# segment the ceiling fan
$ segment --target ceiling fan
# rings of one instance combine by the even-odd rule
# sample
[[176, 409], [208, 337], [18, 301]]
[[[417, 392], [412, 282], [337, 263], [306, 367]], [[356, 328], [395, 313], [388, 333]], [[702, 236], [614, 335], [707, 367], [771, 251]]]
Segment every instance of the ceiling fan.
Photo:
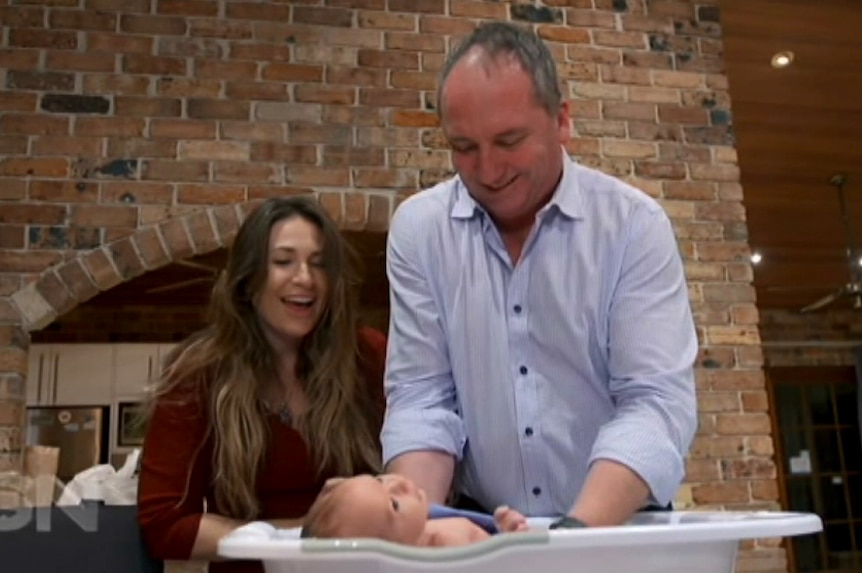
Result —
[[215, 267], [191, 261], [181, 260], [177, 260], [174, 264], [198, 270], [207, 272], [207, 276], [203, 276], [175, 282], [165, 285], [152, 288], [146, 290], [144, 294], [158, 294], [186, 288], [194, 285], [208, 283], [214, 283], [218, 276], [219, 270]]
[[844, 187], [847, 177], [843, 174], [835, 174], [829, 180], [829, 184], [836, 188], [838, 196], [846, 245], [846, 255], [850, 278], [849, 282], [825, 296], [803, 307], [800, 312], [805, 313], [815, 311], [823, 308], [845, 298], [850, 298], [853, 310], [862, 309], [862, 270], [860, 258], [855, 246], [855, 239], [852, 230], [844, 192]]

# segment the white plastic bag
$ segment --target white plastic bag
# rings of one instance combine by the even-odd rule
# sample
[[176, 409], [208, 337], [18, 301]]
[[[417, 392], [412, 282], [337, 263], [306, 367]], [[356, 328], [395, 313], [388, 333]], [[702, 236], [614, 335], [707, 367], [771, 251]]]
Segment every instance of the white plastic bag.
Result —
[[127, 457], [122, 467], [118, 470], [107, 464], [94, 466], [79, 473], [66, 485], [55, 505], [75, 505], [80, 504], [82, 500], [101, 500], [107, 505], [134, 505], [137, 500], [137, 492], [138, 480], [135, 472], [140, 454], [140, 449], [135, 449]]

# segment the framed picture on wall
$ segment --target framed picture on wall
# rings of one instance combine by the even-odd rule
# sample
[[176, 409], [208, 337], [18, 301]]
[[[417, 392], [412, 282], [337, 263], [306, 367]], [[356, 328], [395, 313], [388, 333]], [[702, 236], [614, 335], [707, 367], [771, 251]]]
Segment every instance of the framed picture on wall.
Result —
[[120, 402], [118, 405], [117, 438], [117, 447], [136, 447], [142, 445], [144, 440], [146, 429], [146, 421], [144, 417], [143, 402]]

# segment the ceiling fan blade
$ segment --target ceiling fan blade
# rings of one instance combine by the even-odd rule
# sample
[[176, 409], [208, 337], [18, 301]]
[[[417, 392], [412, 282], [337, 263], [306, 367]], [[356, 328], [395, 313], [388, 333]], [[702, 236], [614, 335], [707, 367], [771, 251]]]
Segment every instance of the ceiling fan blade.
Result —
[[801, 313], [811, 312], [825, 307], [840, 299], [842, 297], [848, 293], [846, 287], [842, 287], [826, 296], [800, 309]]
[[209, 277], [202, 277], [178, 282], [162, 286], [149, 289], [144, 294], [155, 294], [167, 292], [184, 288], [195, 284], [212, 282], [213, 279]]

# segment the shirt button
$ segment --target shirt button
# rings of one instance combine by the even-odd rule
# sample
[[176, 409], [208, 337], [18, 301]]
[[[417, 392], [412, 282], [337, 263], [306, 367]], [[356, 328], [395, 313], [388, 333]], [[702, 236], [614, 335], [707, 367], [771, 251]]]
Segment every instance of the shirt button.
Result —
[[533, 435], [533, 430], [531, 427], [527, 427], [525, 430], [525, 435], [529, 437]]
[[532, 490], [532, 492], [534, 496], [538, 496], [541, 495], [542, 491], [540, 487], [534, 487]]
[[519, 371], [521, 375], [526, 375], [528, 371], [527, 367], [523, 365], [521, 367], [520, 365]]
[[514, 305], [513, 309], [516, 314], [520, 314], [522, 310], [522, 309], [521, 305], [516, 305], [518, 304]]

